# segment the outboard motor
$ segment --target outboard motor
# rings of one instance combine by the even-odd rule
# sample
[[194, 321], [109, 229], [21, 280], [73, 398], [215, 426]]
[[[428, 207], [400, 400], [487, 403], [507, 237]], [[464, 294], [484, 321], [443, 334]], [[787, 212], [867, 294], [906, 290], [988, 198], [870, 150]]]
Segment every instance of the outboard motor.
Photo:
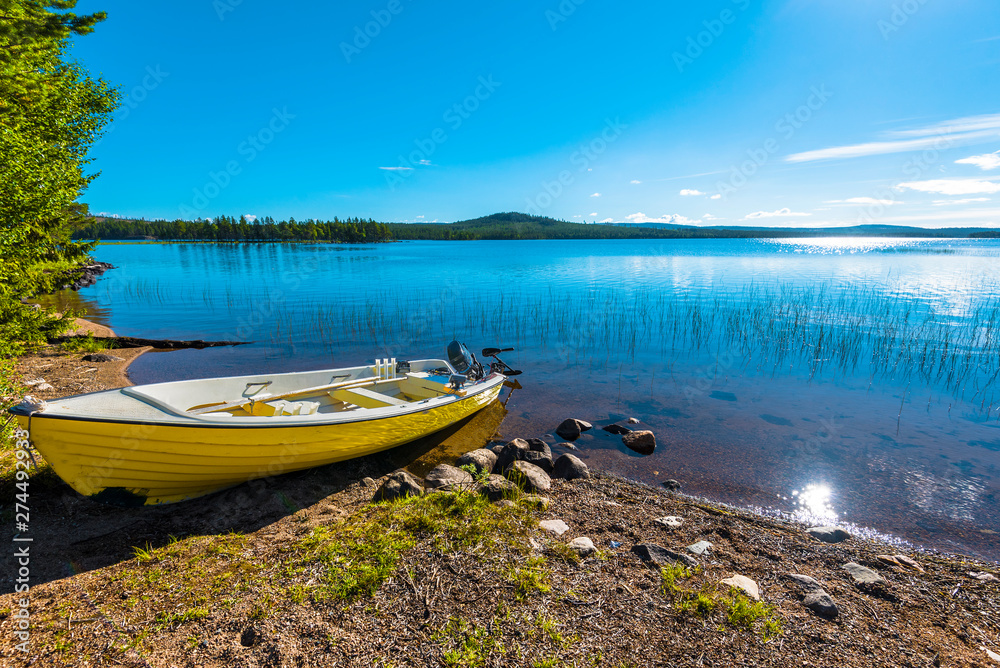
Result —
[[483, 367], [472, 353], [468, 350], [466, 346], [456, 340], [449, 344], [447, 349], [449, 361], [454, 369], [463, 377], [457, 380], [453, 375], [452, 382], [456, 387], [466, 380], [474, 381], [482, 379], [486, 375]]

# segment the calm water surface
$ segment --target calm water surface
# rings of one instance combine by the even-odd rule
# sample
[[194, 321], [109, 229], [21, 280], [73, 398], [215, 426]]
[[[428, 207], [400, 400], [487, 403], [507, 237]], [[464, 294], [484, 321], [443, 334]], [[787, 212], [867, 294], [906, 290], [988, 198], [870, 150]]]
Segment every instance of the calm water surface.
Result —
[[615, 437], [593, 430], [576, 443], [591, 465], [652, 483], [676, 477], [687, 492], [813, 521], [846, 523], [928, 546], [999, 559], [1000, 392], [996, 392], [1000, 360], [1000, 240], [893, 240], [869, 238], [788, 240], [421, 242], [359, 246], [318, 245], [104, 244], [95, 256], [118, 267], [79, 296], [121, 335], [183, 339], [228, 339], [254, 341], [247, 347], [150, 354], [138, 359], [129, 372], [137, 383], [207, 376], [351, 365], [386, 355], [399, 358], [442, 357], [447, 340], [458, 336], [474, 350], [490, 345], [517, 346], [508, 361], [525, 370], [501, 431], [506, 437], [550, 434], [563, 417], [580, 417], [599, 425], [633, 416], [658, 435], [658, 450], [650, 457], [634, 456]]

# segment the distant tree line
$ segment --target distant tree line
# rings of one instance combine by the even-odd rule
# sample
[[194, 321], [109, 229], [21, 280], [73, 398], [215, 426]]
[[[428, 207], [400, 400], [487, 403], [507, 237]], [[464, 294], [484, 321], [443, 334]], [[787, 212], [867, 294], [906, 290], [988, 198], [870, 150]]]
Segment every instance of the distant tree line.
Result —
[[94, 218], [74, 230], [74, 238], [82, 239], [122, 240], [147, 238], [171, 241], [263, 242], [302, 241], [321, 242], [366, 243], [389, 241], [393, 238], [386, 224], [377, 222], [372, 219], [351, 218], [322, 221], [312, 219], [297, 221], [293, 218], [277, 222], [269, 216], [251, 221], [242, 216], [238, 218], [222, 215], [210, 220], [175, 221], [108, 218]]

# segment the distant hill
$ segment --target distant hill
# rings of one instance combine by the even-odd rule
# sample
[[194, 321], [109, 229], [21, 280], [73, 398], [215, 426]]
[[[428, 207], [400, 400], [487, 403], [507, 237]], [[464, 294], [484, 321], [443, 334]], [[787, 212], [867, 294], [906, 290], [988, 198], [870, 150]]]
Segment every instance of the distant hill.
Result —
[[500, 240], [533, 239], [696, 238], [801, 238], [835, 236], [930, 238], [980, 237], [998, 236], [997, 231], [983, 228], [958, 228], [932, 229], [886, 225], [865, 225], [831, 228], [782, 228], [723, 226], [690, 226], [661, 223], [583, 224], [515, 212], [505, 212], [447, 224], [413, 224], [391, 223], [386, 226], [394, 238], [401, 240]]

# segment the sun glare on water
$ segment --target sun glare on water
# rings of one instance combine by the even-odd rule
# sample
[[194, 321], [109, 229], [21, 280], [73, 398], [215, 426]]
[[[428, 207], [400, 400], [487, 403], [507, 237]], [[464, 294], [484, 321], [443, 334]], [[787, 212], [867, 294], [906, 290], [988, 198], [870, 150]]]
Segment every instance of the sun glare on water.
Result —
[[828, 485], [822, 484], [810, 484], [800, 490], [796, 490], [792, 494], [796, 499], [798, 507], [793, 515], [800, 520], [813, 522], [822, 521], [832, 521], [838, 519], [838, 514], [834, 510], [831, 504], [832, 491]]

